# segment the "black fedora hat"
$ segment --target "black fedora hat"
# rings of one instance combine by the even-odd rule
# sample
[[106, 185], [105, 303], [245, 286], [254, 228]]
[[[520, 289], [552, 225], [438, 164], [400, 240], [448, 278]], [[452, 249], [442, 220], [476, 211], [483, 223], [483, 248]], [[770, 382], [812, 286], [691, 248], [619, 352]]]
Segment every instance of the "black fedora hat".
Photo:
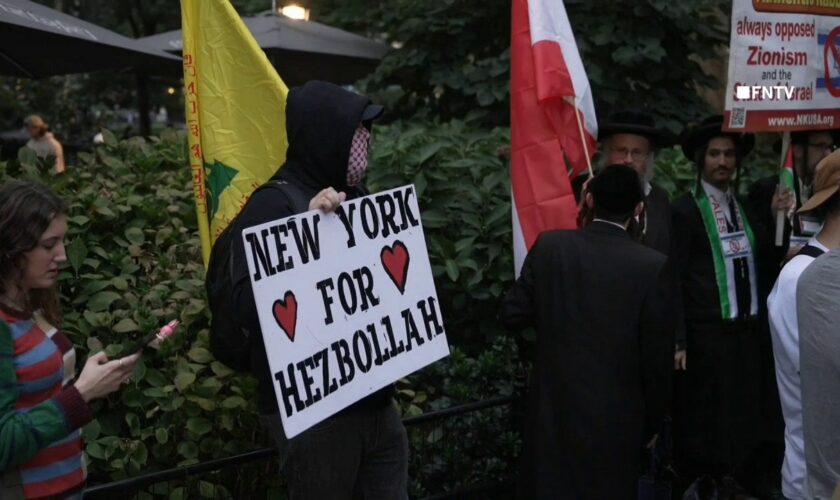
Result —
[[706, 146], [708, 141], [716, 137], [728, 137], [732, 139], [741, 157], [745, 156], [753, 149], [755, 142], [754, 134], [750, 133], [746, 133], [726, 132], [722, 130], [723, 120], [723, 115], [715, 115], [706, 118], [699, 123], [688, 127], [684, 133], [681, 145], [684, 155], [690, 160], [694, 160], [695, 153], [698, 149]]
[[639, 110], [625, 110], [611, 113], [604, 122], [599, 123], [599, 142], [613, 135], [620, 134], [631, 134], [640, 135], [648, 138], [653, 144], [653, 148], [660, 148], [672, 145], [675, 141], [673, 135], [667, 131], [657, 127], [653, 116], [646, 112]]

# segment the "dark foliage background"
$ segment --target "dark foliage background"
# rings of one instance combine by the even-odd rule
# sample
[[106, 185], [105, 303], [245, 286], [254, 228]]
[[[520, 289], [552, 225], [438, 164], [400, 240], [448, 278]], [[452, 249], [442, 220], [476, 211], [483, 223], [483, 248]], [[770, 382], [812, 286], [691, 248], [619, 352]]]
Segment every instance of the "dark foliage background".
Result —
[[[85, 429], [92, 484], [227, 455], [267, 443], [258, 431], [253, 380], [231, 372], [209, 355], [207, 340], [208, 315], [183, 135], [163, 127], [181, 125], [182, 108], [178, 81], [150, 80], [151, 104], [169, 110], [169, 123], [159, 123], [152, 138], [128, 138], [137, 131], [128, 118], [136, 108], [136, 75], [101, 73], [34, 80], [0, 78], [0, 130], [18, 129], [25, 114], [42, 113], [62, 140], [87, 151], [74, 156], [68, 175], [53, 178], [31, 153], [23, 151], [0, 165], [1, 175], [35, 177], [48, 183], [69, 202], [71, 213], [67, 265], [60, 275], [65, 327], [82, 350], [103, 348], [116, 355], [127, 341], [178, 316], [186, 329], [158, 354], [146, 358], [132, 384], [116, 396], [98, 403], [98, 419]], [[369, 184], [374, 191], [410, 182], [416, 184], [436, 284], [453, 350], [452, 356], [398, 383], [400, 406], [406, 417], [478, 399], [518, 393], [523, 387], [528, 360], [519, 355], [528, 338], [503, 332], [494, 319], [499, 301], [513, 280], [508, 163], [510, 2], [501, 0], [311, 0], [312, 18], [386, 42], [393, 48], [375, 72], [355, 86], [388, 107], [382, 125], [375, 128]], [[676, 133], [684, 124], [713, 111], [697, 90], [716, 90], [720, 82], [704, 72], [705, 60], [717, 58], [727, 41], [729, 1], [717, 0], [686, 2], [616, 0], [567, 0], [567, 7], [593, 90], [599, 115], [624, 107], [647, 108]], [[450, 490], [461, 484], [513, 475], [519, 446], [518, 423], [512, 416], [492, 413], [468, 417], [447, 433], [437, 425], [412, 434], [412, 494], [416, 496]], [[180, 27], [178, 3], [171, 0], [39, 0], [44, 3], [130, 36], [143, 36]], [[657, 160], [657, 181], [673, 195], [688, 190], [696, 174], [677, 148], [662, 151]], [[750, 180], [766, 173], [775, 161], [765, 138], [745, 174]], [[268, 0], [234, 0], [234, 5], [245, 16], [271, 8]], [[103, 146], [91, 150], [90, 138], [103, 126], [111, 129]]]

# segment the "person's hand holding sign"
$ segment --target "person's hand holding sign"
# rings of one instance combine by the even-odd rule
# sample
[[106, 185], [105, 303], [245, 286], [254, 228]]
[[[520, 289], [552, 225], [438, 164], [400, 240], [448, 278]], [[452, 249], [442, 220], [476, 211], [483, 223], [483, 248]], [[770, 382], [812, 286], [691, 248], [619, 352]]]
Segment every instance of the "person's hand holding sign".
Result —
[[346, 198], [346, 194], [343, 192], [337, 192], [333, 187], [329, 187], [319, 192], [316, 196], [311, 199], [309, 203], [309, 210], [319, 209], [328, 212], [334, 211]]

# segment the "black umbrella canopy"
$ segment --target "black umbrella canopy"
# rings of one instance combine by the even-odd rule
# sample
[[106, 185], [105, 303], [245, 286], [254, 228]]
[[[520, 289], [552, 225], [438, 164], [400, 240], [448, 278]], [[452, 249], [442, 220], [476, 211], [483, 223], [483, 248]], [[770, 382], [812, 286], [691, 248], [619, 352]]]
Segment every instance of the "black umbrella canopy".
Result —
[[[294, 86], [315, 79], [341, 84], [349, 84], [369, 74], [376, 66], [388, 50], [388, 45], [317, 22], [293, 20], [286, 17], [270, 15], [243, 18], [244, 22], [286, 84]], [[177, 30], [139, 39], [149, 48], [180, 53], [183, 47], [181, 30]]]
[[0, 0], [0, 75], [36, 78], [46, 76], [114, 69], [135, 68], [148, 73], [177, 75], [182, 68], [180, 59], [162, 51], [150, 48], [132, 39], [85, 21], [27, 0]]

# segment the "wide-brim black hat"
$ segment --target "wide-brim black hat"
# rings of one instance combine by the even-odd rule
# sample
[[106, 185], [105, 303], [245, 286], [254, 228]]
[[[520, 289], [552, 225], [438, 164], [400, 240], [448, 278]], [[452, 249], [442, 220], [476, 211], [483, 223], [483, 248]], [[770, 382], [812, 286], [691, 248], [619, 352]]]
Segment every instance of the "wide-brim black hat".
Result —
[[728, 137], [733, 140], [740, 156], [742, 157], [746, 155], [753, 149], [755, 142], [755, 136], [751, 133], [747, 133], [727, 132], [722, 130], [723, 122], [723, 115], [714, 115], [703, 120], [698, 124], [688, 127], [684, 133], [681, 145], [684, 155], [690, 160], [694, 160], [696, 151], [700, 148], [705, 148], [710, 140], [717, 137]]
[[637, 110], [626, 110], [610, 114], [605, 121], [599, 123], [598, 140], [602, 141], [613, 135], [620, 134], [631, 134], [640, 135], [646, 137], [651, 141], [654, 148], [661, 148], [671, 146], [675, 141], [675, 137], [668, 131], [657, 127], [653, 116], [645, 112]]

